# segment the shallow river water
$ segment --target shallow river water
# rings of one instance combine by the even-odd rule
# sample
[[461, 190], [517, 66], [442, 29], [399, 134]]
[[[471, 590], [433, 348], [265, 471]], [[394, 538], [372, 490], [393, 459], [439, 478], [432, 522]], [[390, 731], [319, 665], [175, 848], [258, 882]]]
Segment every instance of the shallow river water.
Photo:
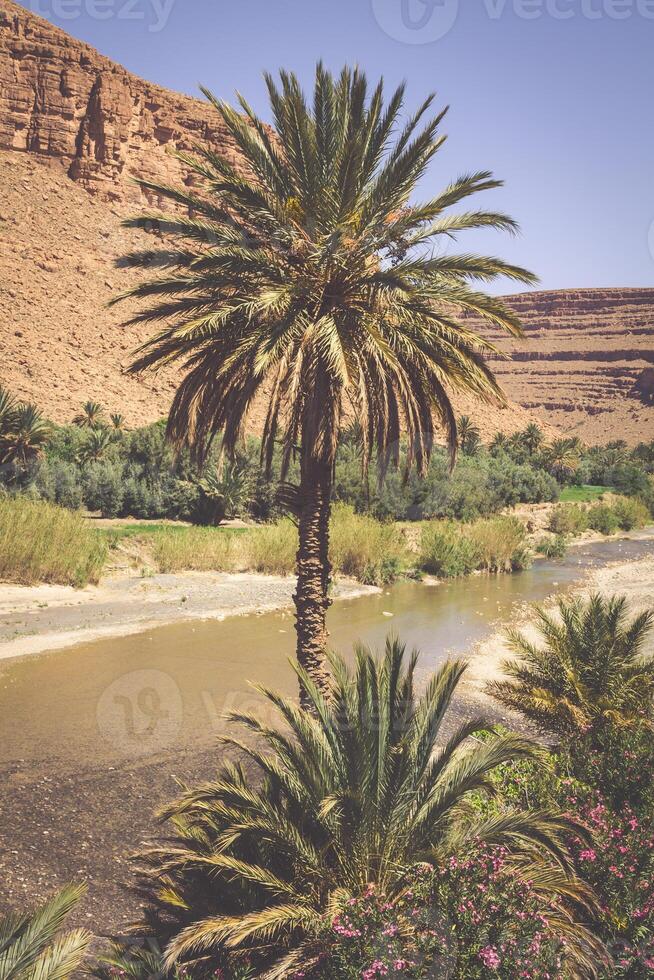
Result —
[[[0, 664], [0, 773], [35, 770], [61, 772], [135, 764], [208, 748], [224, 725], [223, 716], [228, 709], [248, 707], [260, 701], [247, 682], [253, 681], [291, 692], [296, 687], [288, 661], [294, 646], [293, 616], [290, 611], [160, 627], [141, 634], [83, 644], [30, 658]], [[536, 601], [578, 582], [588, 569], [609, 562], [640, 557], [651, 550], [653, 539], [596, 543], [572, 548], [563, 561], [538, 561], [528, 570], [514, 575], [478, 576], [434, 586], [403, 582], [380, 594], [336, 602], [328, 614], [332, 645], [347, 652], [358, 639], [378, 648], [391, 630], [422, 651], [420, 670], [427, 673], [448, 654], [460, 654], [514, 617], [517, 603]]]

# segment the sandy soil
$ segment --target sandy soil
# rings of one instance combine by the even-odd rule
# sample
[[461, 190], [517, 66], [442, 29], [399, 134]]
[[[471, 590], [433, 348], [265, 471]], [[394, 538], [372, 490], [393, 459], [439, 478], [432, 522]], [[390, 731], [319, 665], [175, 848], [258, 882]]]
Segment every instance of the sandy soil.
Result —
[[[267, 576], [255, 574], [237, 574], [188, 572], [181, 574], [158, 574], [141, 578], [118, 576], [81, 590], [55, 585], [23, 586], [0, 584], [0, 660], [38, 653], [110, 636], [120, 636], [187, 619], [223, 619], [227, 616], [266, 612], [291, 606], [296, 577]], [[335, 585], [334, 598], [350, 598], [379, 591], [375, 588], [352, 580], [342, 579]]]

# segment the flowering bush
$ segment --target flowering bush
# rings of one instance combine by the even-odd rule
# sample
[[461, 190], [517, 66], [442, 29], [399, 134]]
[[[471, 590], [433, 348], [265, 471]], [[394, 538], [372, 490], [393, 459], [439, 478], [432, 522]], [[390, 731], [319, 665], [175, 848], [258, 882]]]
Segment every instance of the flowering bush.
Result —
[[350, 900], [329, 923], [323, 938], [324, 952], [316, 969], [297, 976], [362, 980], [447, 977], [453, 980], [474, 980], [478, 978], [531, 978], [543, 980], [560, 976], [566, 948], [547, 916], [557, 919], [562, 910], [544, 901], [533, 888], [517, 877], [503, 848], [485, 848], [479, 845], [463, 860], [452, 858], [440, 868], [420, 864], [411, 871], [399, 896], [390, 901], [371, 884], [362, 896]]
[[[629, 980], [644, 980], [654, 975], [654, 812], [638, 766], [639, 752], [633, 751], [633, 758], [624, 759], [624, 773], [618, 774], [616, 761], [599, 752], [589, 753], [583, 765], [591, 778], [593, 771], [597, 782], [607, 779], [606, 788], [614, 791], [612, 796], [605, 795], [600, 788], [590, 786], [567, 774], [571, 768], [581, 768], [583, 752], [576, 750], [574, 759], [567, 753], [553, 757], [554, 770], [544, 776], [528, 763], [505, 767], [501, 780], [501, 794], [515, 804], [559, 806], [581, 820], [593, 834], [593, 845], [572, 843], [577, 872], [594, 890], [601, 906], [599, 933], [614, 957], [616, 971], [611, 975]], [[630, 772], [634, 779], [632, 793], [628, 793]]]

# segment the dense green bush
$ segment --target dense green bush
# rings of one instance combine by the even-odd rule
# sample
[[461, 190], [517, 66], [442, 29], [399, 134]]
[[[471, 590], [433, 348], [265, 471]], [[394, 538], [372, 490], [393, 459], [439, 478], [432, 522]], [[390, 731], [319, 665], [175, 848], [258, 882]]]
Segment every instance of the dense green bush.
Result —
[[553, 509], [549, 522], [549, 529], [557, 535], [570, 536], [575, 536], [582, 533], [588, 528], [588, 514], [586, 510], [578, 505], [574, 504], [560, 504]]
[[419, 565], [424, 572], [446, 578], [465, 576], [477, 568], [478, 556], [473, 543], [462, 534], [459, 526], [451, 522], [435, 522], [422, 527], [419, 558]]
[[641, 527], [648, 523], [650, 518], [650, 514], [646, 505], [640, 500], [627, 497], [622, 497], [613, 502], [613, 509], [617, 519], [619, 528], [627, 531]]
[[557, 559], [565, 557], [567, 550], [567, 545], [565, 535], [558, 534], [553, 537], [543, 537], [536, 543], [536, 552], [541, 555], [549, 559]]
[[419, 553], [419, 567], [426, 572], [444, 577], [455, 577], [468, 574], [475, 569], [491, 572], [503, 572], [526, 567], [529, 561], [525, 527], [517, 518], [503, 516], [478, 520], [464, 526], [450, 522], [433, 522], [422, 526]]
[[599, 503], [588, 509], [588, 525], [591, 529], [607, 535], [615, 533], [619, 526], [619, 518], [614, 508], [610, 505]]

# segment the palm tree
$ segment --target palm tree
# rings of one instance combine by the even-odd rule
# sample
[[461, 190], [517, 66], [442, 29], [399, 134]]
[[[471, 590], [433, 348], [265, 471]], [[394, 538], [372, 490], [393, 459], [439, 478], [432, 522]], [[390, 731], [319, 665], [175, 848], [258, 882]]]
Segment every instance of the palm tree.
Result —
[[35, 405], [29, 403], [21, 404], [16, 407], [11, 427], [0, 443], [1, 462], [16, 465], [22, 469], [26, 469], [29, 463], [41, 454], [52, 433], [52, 426]]
[[253, 486], [252, 479], [245, 466], [237, 462], [233, 462], [224, 467], [217, 467], [213, 469], [197, 482], [202, 495], [203, 509], [205, 520], [211, 524], [219, 524], [226, 518], [231, 518], [239, 515], [246, 509], [252, 498]]
[[126, 428], [126, 424], [125, 419], [123, 415], [119, 413], [112, 413], [110, 416], [110, 421], [113, 428], [115, 430], [118, 432], [124, 432]]
[[[471, 804], [478, 795], [492, 794], [491, 776], [499, 766], [517, 759], [542, 759], [542, 750], [521, 735], [488, 733], [488, 721], [475, 717], [443, 738], [443, 723], [466, 665], [463, 661], [446, 662], [428, 682], [420, 699], [415, 690], [416, 651], [407, 657], [404, 645], [389, 638], [383, 658], [376, 660], [366, 648], [358, 648], [353, 670], [339, 655], [330, 653], [331, 689], [327, 698], [302, 667], [295, 668], [311, 702], [307, 709], [263, 687], [255, 688], [279, 714], [283, 727], [272, 726], [250, 713], [231, 712], [228, 721], [242, 724], [251, 736], [244, 741], [225, 735], [221, 742], [243, 754], [249, 767], [226, 765], [213, 781], [186, 791], [160, 815], [172, 821], [173, 838], [148, 848], [140, 855], [141, 889], [151, 899], [146, 907], [147, 935], [157, 935], [166, 945], [166, 966], [209, 956], [208, 966], [252, 953], [259, 965], [256, 977], [286, 977], [312, 958], [324, 917], [349, 898], [363, 893], [371, 881], [384, 895], [397, 896], [408, 870], [421, 861], [439, 862], [466, 851], [473, 840], [507, 847], [532, 881], [552, 882], [554, 892], [588, 900], [588, 894], [571, 874], [566, 840], [585, 832], [563, 814], [546, 811], [499, 811], [487, 817]], [[585, 930], [571, 925], [572, 948], [592, 942]], [[484, 731], [489, 736], [470, 745], [470, 739]]]
[[570, 479], [578, 468], [579, 462], [580, 448], [578, 439], [566, 438], [554, 439], [550, 445], [545, 448], [544, 457], [548, 470], [557, 480], [562, 481]]
[[14, 425], [17, 405], [14, 397], [7, 389], [0, 385], [0, 439], [3, 439], [8, 433], [12, 431]]
[[[295, 75], [282, 71], [279, 83], [265, 75], [275, 129], [274, 134], [239, 95], [243, 115], [205, 90], [227, 133], [224, 149], [201, 145], [181, 157], [198, 182], [193, 189], [140, 182], [145, 191], [187, 209], [190, 214], [144, 214], [127, 221], [128, 228], [159, 228], [169, 244], [129, 254], [121, 262], [167, 270], [124, 294], [147, 301], [130, 323], [163, 323], [160, 331], [140, 348], [130, 370], [135, 373], [177, 362], [184, 373], [171, 407], [166, 433], [176, 447], [188, 446], [200, 462], [220, 432], [222, 450], [232, 456], [254, 404], [264, 398], [268, 406], [262, 441], [262, 460], [269, 473], [275, 444], [281, 442], [281, 480], [286, 480], [292, 459], [299, 461], [299, 485], [294, 490], [299, 536], [296, 600], [298, 658], [323, 684], [329, 583], [328, 538], [333, 473], [339, 434], [346, 421], [361, 424], [363, 470], [376, 448], [381, 472], [399, 462], [401, 430], [408, 435], [407, 465], [425, 473], [433, 440], [434, 418], [444, 430], [453, 456], [457, 445], [456, 423], [447, 387], [468, 392], [485, 401], [503, 401], [503, 395], [482, 354], [496, 350], [459, 315], [472, 313], [516, 336], [521, 333], [519, 319], [501, 301], [473, 286], [504, 276], [526, 284], [536, 281], [531, 273], [492, 257], [441, 252], [437, 247], [465, 229], [487, 227], [515, 232], [516, 223], [504, 214], [479, 210], [450, 215], [449, 209], [475, 193], [502, 185], [488, 171], [463, 175], [426, 203], [410, 203], [420, 179], [446, 137], [439, 133], [444, 111], [423, 123], [433, 104], [433, 95], [398, 129], [405, 87], [397, 88], [385, 105], [382, 82], [369, 94], [365, 74], [345, 68], [337, 79], [318, 64], [312, 105], [308, 104]], [[232, 146], [238, 150], [243, 166], [234, 166]]]
[[457, 425], [459, 444], [462, 452], [467, 455], [474, 455], [480, 447], [480, 434], [479, 430], [470, 417], [466, 415], [461, 415], [457, 421]]
[[530, 457], [534, 457], [544, 443], [544, 434], [540, 427], [535, 423], [529, 423], [526, 427], [520, 434], [520, 440]]
[[494, 455], [507, 449], [509, 442], [508, 436], [503, 432], [497, 432], [489, 445], [490, 452]]
[[0, 919], [0, 980], [67, 980], [80, 966], [93, 936], [85, 930], [79, 929], [62, 934], [61, 930], [67, 917], [76, 906], [84, 892], [84, 887], [67, 886], [31, 914], [9, 914]]
[[88, 401], [83, 404], [81, 412], [76, 415], [73, 420], [73, 424], [77, 425], [84, 428], [97, 428], [105, 425], [105, 410], [101, 404], [93, 401]]
[[92, 428], [89, 433], [88, 437], [79, 454], [79, 459], [81, 463], [98, 462], [103, 458], [107, 451], [116, 440], [116, 432], [107, 428]]
[[620, 727], [642, 722], [644, 716], [650, 718], [654, 693], [654, 657], [642, 655], [643, 644], [654, 623], [654, 610], [643, 612], [628, 621], [625, 597], [604, 598], [596, 593], [587, 600], [580, 598], [559, 598], [556, 616], [537, 606], [537, 625], [543, 642], [539, 646], [517, 630], [509, 631], [510, 646], [519, 658], [504, 661], [502, 668], [509, 679], [490, 683], [486, 689], [500, 702], [560, 735], [571, 736], [603, 728], [609, 723]]

